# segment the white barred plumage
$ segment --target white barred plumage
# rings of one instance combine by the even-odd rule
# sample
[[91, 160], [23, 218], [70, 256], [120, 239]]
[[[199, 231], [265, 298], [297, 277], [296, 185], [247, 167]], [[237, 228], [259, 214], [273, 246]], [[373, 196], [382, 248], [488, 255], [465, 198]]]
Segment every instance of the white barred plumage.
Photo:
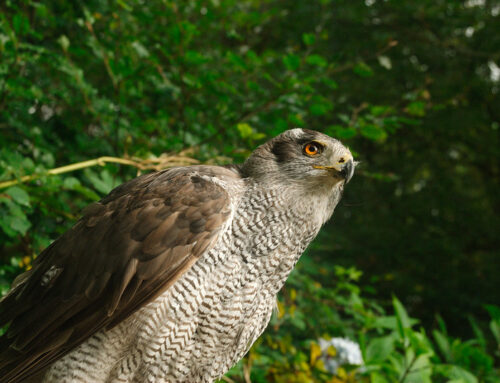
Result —
[[[11, 378], [8, 382], [17, 382], [17, 376], [31, 376], [32, 381], [76, 383], [133, 382], [211, 382], [220, 377], [245, 354], [267, 326], [275, 306], [276, 296], [302, 253], [331, 215], [341, 197], [344, 184], [352, 175], [354, 165], [349, 151], [337, 141], [317, 132], [296, 129], [284, 133], [258, 148], [244, 165], [225, 169], [219, 172], [217, 168], [189, 167], [176, 171], [204, 188], [217, 187], [227, 196], [224, 209], [229, 211], [219, 223], [218, 234], [192, 264], [155, 298], [109, 328], [102, 327], [43, 369], [35, 370], [36, 374], [30, 373], [30, 365]], [[303, 145], [311, 142], [322, 145], [323, 157], [311, 158], [303, 153]], [[192, 233], [198, 233], [198, 225], [210, 226], [204, 222], [194, 224], [192, 220], [185, 223], [178, 221], [179, 228], [188, 225]], [[186, 209], [186, 217], [205, 207]], [[190, 248], [198, 246], [196, 240]], [[155, 249], [156, 243], [148, 246]]]

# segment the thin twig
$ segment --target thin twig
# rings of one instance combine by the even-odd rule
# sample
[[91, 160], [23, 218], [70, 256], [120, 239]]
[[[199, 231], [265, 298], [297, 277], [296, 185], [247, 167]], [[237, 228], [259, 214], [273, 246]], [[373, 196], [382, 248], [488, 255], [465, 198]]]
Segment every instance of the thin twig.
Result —
[[115, 163], [135, 167], [140, 170], [159, 170], [170, 167], [176, 166], [197, 164], [199, 162], [193, 158], [182, 156], [162, 156], [152, 159], [131, 159], [115, 157], [104, 156], [98, 158], [51, 169], [44, 173], [28, 175], [21, 177], [18, 179], [0, 182], [0, 189], [6, 188], [17, 184], [29, 182], [40, 178], [44, 176], [52, 176], [94, 166], [103, 166], [107, 163]]
[[369, 104], [365, 102], [362, 102], [358, 107], [354, 108], [352, 113], [351, 116], [349, 125], [352, 127], [356, 124], [358, 118], [360, 113], [361, 112], [369, 106]]
[[252, 357], [253, 356], [249, 355], [247, 363], [243, 363], [243, 371], [244, 375], [245, 383], [252, 383], [251, 380], [251, 375], [252, 361]]
[[221, 380], [222, 380], [228, 383], [236, 383], [235, 381], [226, 376], [222, 376]]
[[[384, 47], [372, 54], [364, 57], [363, 59], [364, 61], [368, 61], [377, 57], [381, 55], [394, 47], [398, 45], [398, 41], [394, 40], [390, 40]], [[336, 67], [334, 67], [327, 72], [330, 74], [339, 73], [351, 69], [356, 66], [359, 62], [359, 59], [358, 61], [347, 63], [343, 65]]]
[[118, 86], [115, 74], [114, 74], [110, 64], [109, 58], [105, 48], [102, 45], [96, 35], [92, 25], [90, 21], [85, 21], [85, 25], [89, 31], [99, 47], [100, 47], [104, 65], [107, 73], [110, 78], [112, 82], [113, 87], [116, 91], [117, 86]]

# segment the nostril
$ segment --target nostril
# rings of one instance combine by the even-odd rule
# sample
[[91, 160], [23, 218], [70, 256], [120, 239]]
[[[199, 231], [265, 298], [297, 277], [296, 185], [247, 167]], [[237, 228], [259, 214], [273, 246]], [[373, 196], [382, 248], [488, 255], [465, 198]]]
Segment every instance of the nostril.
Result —
[[346, 160], [342, 157], [343, 158], [340, 158], [338, 162], [340, 163], [344, 163], [345, 161]]

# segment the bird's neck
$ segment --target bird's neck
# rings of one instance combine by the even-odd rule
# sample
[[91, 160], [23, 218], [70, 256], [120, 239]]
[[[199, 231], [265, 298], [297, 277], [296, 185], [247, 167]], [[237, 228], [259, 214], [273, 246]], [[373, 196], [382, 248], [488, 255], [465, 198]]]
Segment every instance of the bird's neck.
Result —
[[264, 200], [260, 202], [265, 205], [269, 204], [271, 209], [277, 208], [286, 211], [292, 212], [295, 217], [302, 217], [303, 221], [311, 224], [317, 226], [317, 230], [330, 219], [342, 195], [342, 188], [332, 188], [331, 185], [319, 185], [312, 187], [304, 187], [303, 184], [291, 182], [287, 183], [276, 181], [276, 179], [264, 183], [260, 182], [255, 188], [267, 190], [269, 194], [275, 195], [280, 201], [279, 207], [275, 205], [274, 199]]

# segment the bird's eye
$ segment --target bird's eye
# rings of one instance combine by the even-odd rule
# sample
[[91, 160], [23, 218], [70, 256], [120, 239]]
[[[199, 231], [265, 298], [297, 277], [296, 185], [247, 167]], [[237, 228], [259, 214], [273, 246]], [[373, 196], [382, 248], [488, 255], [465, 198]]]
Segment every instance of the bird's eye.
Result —
[[304, 149], [304, 154], [305, 154], [311, 157], [315, 156], [319, 154], [323, 151], [323, 145], [322, 145], [317, 142], [310, 142], [305, 145], [303, 151]]

